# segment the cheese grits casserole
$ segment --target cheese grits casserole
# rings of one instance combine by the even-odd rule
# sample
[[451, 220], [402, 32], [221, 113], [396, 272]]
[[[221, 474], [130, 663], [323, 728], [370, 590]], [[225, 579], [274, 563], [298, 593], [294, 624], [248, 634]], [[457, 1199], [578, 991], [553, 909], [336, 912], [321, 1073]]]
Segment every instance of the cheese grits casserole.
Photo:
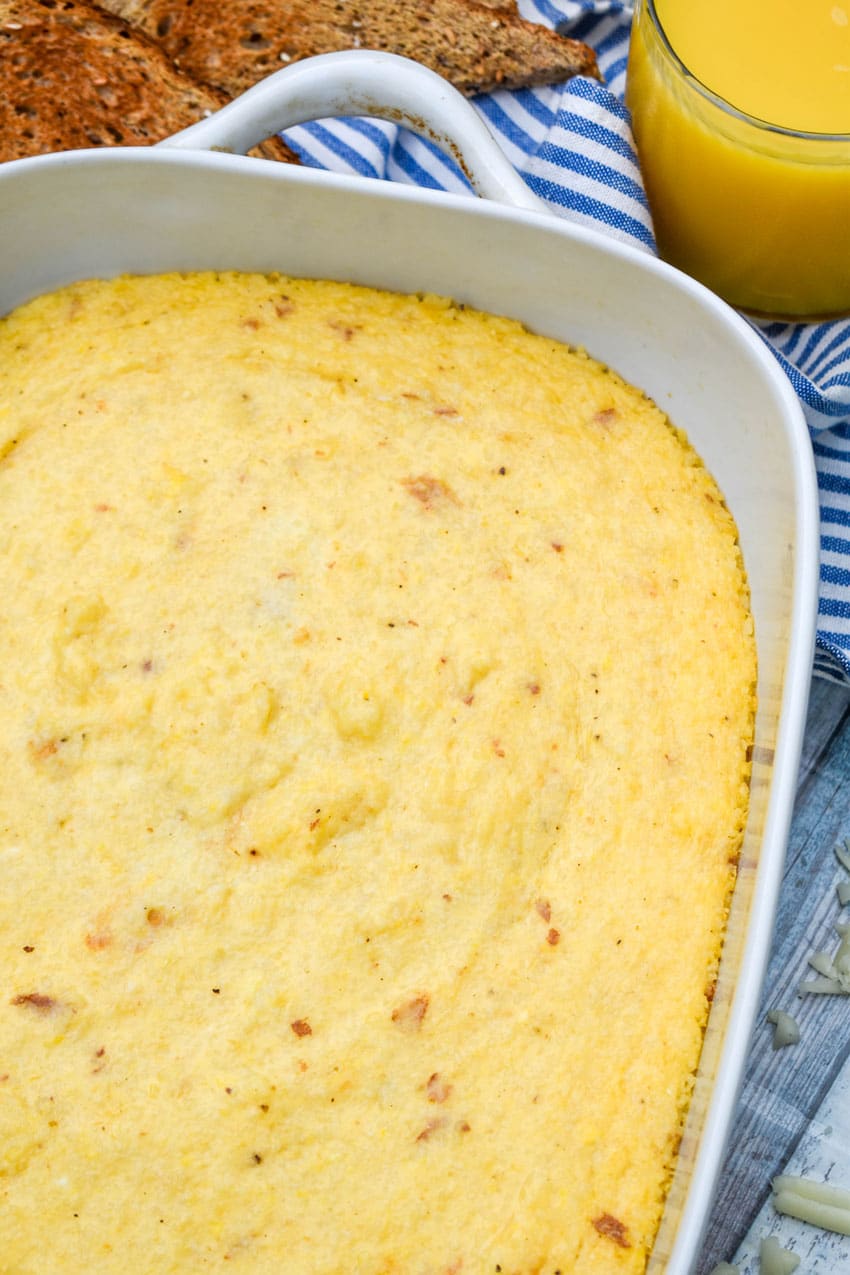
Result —
[[234, 1268], [255, 1275], [643, 1272], [663, 1206], [700, 1049], [746, 814], [756, 655], [736, 528], [713, 481], [688, 444], [649, 400], [584, 353], [444, 300], [283, 277], [208, 273], [81, 283], [25, 305], [0, 324], [0, 944], [0, 1270], [6, 1275], [158, 1275]]

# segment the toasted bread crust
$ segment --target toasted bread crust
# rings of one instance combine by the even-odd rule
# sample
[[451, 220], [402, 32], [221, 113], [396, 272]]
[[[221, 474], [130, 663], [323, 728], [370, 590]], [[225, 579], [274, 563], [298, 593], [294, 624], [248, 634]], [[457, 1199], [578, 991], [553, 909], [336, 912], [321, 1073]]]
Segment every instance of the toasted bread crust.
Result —
[[154, 39], [189, 74], [233, 97], [283, 65], [316, 54], [359, 47], [385, 50], [408, 56], [436, 70], [467, 96], [500, 88], [514, 89], [586, 75], [599, 78], [595, 55], [587, 45], [520, 18], [511, 0], [360, 0], [229, 0], [120, 0], [100, 0], [103, 4]]
[[[191, 124], [225, 103], [226, 99], [219, 91], [195, 83], [173, 65], [164, 51], [116, 17], [86, 4], [84, 0], [0, 0], [0, 161], [57, 151], [104, 146], [152, 144]], [[295, 155], [277, 138], [258, 147], [256, 153], [271, 159], [295, 161]]]

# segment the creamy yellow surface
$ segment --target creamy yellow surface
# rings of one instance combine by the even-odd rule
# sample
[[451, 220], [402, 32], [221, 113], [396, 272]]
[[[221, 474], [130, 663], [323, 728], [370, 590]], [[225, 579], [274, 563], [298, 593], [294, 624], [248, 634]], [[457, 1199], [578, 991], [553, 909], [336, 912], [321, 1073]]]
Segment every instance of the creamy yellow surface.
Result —
[[752, 629], [734, 524], [696, 456], [647, 400], [583, 354], [448, 303], [288, 279], [207, 275], [81, 284], [28, 305], [0, 325], [0, 941], [0, 1270], [5, 1275], [204, 1271], [447, 1275], [642, 1271], [657, 1224], [700, 1043], [745, 809], [754, 671]]

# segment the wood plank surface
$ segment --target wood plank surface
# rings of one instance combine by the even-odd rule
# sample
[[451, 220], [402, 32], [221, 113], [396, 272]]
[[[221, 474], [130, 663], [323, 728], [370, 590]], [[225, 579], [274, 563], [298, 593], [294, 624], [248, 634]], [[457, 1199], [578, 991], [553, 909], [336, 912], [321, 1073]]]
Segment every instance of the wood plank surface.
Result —
[[[814, 975], [807, 958], [816, 950], [836, 950], [835, 922], [850, 920], [850, 908], [838, 906], [836, 883], [848, 876], [835, 857], [834, 845], [850, 835], [850, 690], [815, 678], [812, 687], [799, 779], [773, 946], [733, 1133], [695, 1275], [707, 1275], [719, 1261], [731, 1262], [766, 1204], [768, 1221], [773, 1212], [769, 1202], [771, 1178], [788, 1165], [850, 1059], [850, 997], [798, 995], [799, 981]], [[765, 1014], [775, 1006], [794, 1016], [801, 1030], [800, 1044], [775, 1051]], [[823, 1235], [822, 1251], [835, 1250], [835, 1272], [850, 1270], [846, 1244]], [[832, 1179], [850, 1187], [850, 1144], [841, 1148]]]

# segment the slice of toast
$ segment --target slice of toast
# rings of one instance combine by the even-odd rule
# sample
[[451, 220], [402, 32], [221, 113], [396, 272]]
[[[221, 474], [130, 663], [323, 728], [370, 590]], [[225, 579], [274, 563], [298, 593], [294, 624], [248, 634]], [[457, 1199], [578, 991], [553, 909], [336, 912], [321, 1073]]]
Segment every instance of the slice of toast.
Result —
[[[225, 103], [226, 97], [213, 88], [197, 85], [173, 64], [161, 48], [130, 28], [126, 22], [80, 0], [0, 0], [0, 162], [55, 151], [102, 146], [151, 144], [191, 124]], [[297, 162], [295, 155], [276, 137], [253, 152], [265, 158]]]
[[595, 55], [587, 45], [520, 18], [513, 0], [227, 0], [98, 0], [105, 6], [145, 32], [189, 75], [233, 97], [283, 65], [316, 54], [359, 47], [386, 50], [413, 58], [440, 73], [467, 96], [500, 88], [514, 89], [564, 81], [576, 75], [599, 76]]

